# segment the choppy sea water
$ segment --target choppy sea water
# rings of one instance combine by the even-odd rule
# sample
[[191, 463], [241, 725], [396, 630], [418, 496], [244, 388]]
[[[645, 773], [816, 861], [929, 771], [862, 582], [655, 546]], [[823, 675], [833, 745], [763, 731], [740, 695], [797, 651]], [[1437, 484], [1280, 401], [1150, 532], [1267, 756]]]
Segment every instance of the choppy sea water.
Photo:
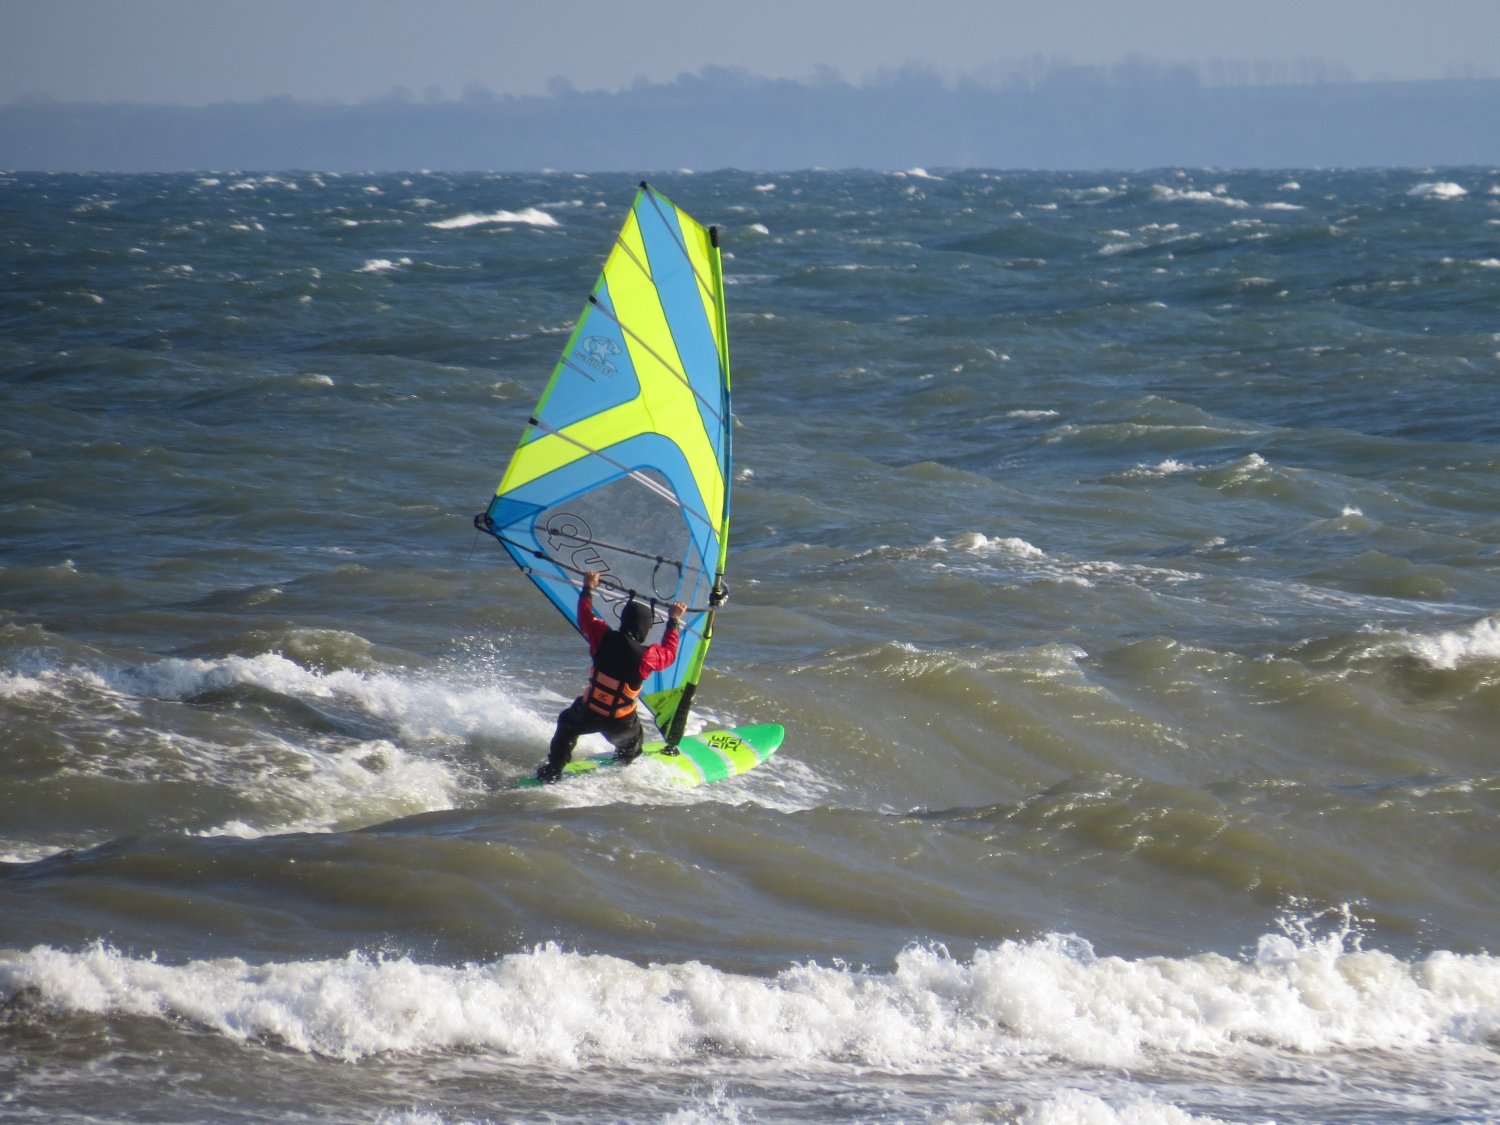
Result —
[[647, 767], [534, 792], [505, 787], [542, 758], [553, 717], [581, 682], [582, 643], [468, 521], [488, 500], [631, 198], [633, 176], [0, 175], [0, 1121], [1475, 1122], [1500, 1118], [1500, 504], [1500, 170], [1325, 172], [671, 174], [653, 182], [724, 236], [737, 419], [731, 591], [699, 698], [701, 723], [784, 722], [789, 739], [767, 767], [701, 791], [670, 790]]

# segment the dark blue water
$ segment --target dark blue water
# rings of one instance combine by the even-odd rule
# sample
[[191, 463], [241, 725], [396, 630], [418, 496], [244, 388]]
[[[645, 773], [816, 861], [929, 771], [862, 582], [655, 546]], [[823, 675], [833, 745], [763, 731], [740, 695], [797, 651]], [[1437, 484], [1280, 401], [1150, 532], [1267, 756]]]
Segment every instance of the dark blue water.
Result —
[[0, 1120], [1365, 1122], [1484, 1121], [1500, 1115], [1496, 726], [1500, 702], [1500, 171], [1325, 172], [674, 174], [653, 181], [724, 237], [734, 383], [736, 474], [726, 608], [699, 696], [701, 723], [783, 722], [788, 742], [766, 767], [700, 791], [672, 790], [646, 767], [539, 792], [506, 787], [541, 759], [556, 710], [577, 691], [586, 656], [575, 633], [468, 523], [487, 504], [631, 198], [636, 176], [0, 175]]

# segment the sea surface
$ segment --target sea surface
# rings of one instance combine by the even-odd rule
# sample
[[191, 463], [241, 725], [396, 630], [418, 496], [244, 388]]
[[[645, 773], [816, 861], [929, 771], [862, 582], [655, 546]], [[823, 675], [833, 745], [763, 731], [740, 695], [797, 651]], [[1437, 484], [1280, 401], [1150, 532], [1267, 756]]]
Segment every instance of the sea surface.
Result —
[[531, 792], [508, 787], [542, 759], [555, 714], [582, 686], [583, 642], [470, 519], [486, 506], [627, 209], [638, 175], [0, 174], [0, 1122], [461, 1122], [1454, 1123], [1500, 1118], [1500, 169], [1339, 171], [672, 173], [652, 182], [721, 234], [727, 257], [736, 452], [729, 585], [694, 724], [784, 723], [787, 743], [767, 766], [702, 790], [672, 790], [648, 765]]

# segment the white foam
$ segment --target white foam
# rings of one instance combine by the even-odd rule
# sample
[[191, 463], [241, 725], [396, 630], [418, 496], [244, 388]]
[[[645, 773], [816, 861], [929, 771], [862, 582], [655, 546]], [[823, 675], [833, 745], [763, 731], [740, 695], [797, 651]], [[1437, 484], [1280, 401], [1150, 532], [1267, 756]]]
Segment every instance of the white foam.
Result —
[[1153, 466], [1142, 464], [1138, 465], [1128, 472], [1125, 476], [1134, 477], [1163, 477], [1185, 472], [1199, 471], [1202, 466], [1180, 461], [1174, 458], [1169, 457]]
[[1239, 209], [1249, 208], [1248, 202], [1228, 195], [1225, 189], [1221, 186], [1209, 191], [1194, 189], [1182, 190], [1163, 185], [1152, 185], [1151, 194], [1152, 199], [1162, 202], [1180, 202], [1211, 203]]
[[1414, 655], [1435, 669], [1452, 670], [1475, 663], [1500, 661], [1500, 618], [1490, 617], [1478, 621], [1465, 628], [1407, 637], [1398, 642], [1398, 647]]
[[[84, 665], [62, 662], [38, 649], [0, 676], [0, 695], [11, 697], [55, 696], [84, 722], [91, 713], [106, 717], [140, 711], [143, 700], [191, 700], [206, 693], [248, 686], [306, 703], [335, 720], [347, 720], [347, 733], [312, 731], [295, 739], [237, 726], [227, 740], [147, 728], [115, 744], [107, 760], [84, 757], [65, 766], [80, 775], [118, 770], [133, 775], [182, 777], [200, 785], [251, 795], [239, 816], [208, 828], [194, 827], [198, 834], [250, 837], [273, 833], [345, 828], [414, 813], [452, 808], [482, 784], [474, 774], [443, 752], [475, 738], [545, 744], [552, 723], [495, 671], [421, 674], [404, 670], [316, 669], [304, 667], [278, 653], [214, 658], [171, 658], [138, 665]], [[359, 733], [369, 727], [388, 729], [392, 737]]]
[[1177, 586], [1199, 581], [1201, 574], [1163, 567], [1121, 563], [1110, 560], [1081, 560], [1050, 556], [1043, 549], [1017, 537], [991, 538], [977, 531], [957, 534], [951, 541], [938, 536], [929, 542], [928, 548], [940, 556], [934, 565], [942, 569], [965, 570], [963, 561], [949, 561], [955, 552], [985, 561], [980, 564], [969, 564], [972, 571], [988, 574], [991, 559], [1018, 560], [1028, 565], [1017, 575], [1012, 567], [1006, 567], [1008, 579], [1039, 580], [1087, 588], [1103, 585], [1132, 587], [1142, 589]]
[[320, 670], [303, 666], [276, 652], [247, 656], [232, 655], [218, 658], [169, 658], [137, 666], [101, 670], [94, 674], [111, 687], [130, 694], [167, 699], [189, 699], [204, 692], [246, 684], [307, 701], [349, 701], [365, 713], [392, 722], [407, 739], [464, 739], [479, 735], [535, 735], [540, 722], [498, 683], [474, 684], [406, 672], [351, 669]]
[[1232, 483], [1243, 483], [1263, 476], [1271, 468], [1271, 464], [1257, 452], [1251, 452], [1243, 457], [1239, 458], [1225, 466], [1232, 474]]
[[1045, 554], [1041, 549], [1019, 537], [991, 537], [979, 532], [972, 531], [959, 533], [952, 538], [934, 537], [930, 542], [930, 546], [940, 552], [952, 551], [983, 556], [1002, 556], [1026, 559], [1045, 559]]
[[1020, 1125], [1217, 1125], [1222, 1119], [1193, 1114], [1151, 1098], [1127, 1097], [1115, 1105], [1095, 1095], [1076, 1090], [1064, 1090], [1027, 1107], [1018, 1119]]
[[1467, 190], [1457, 183], [1444, 181], [1418, 183], [1407, 191], [1408, 197], [1443, 200], [1449, 200], [1461, 198], [1468, 194]]
[[355, 271], [363, 273], [377, 273], [397, 270], [401, 267], [411, 265], [413, 260], [409, 257], [403, 257], [396, 261], [384, 258], [377, 258], [367, 259], [364, 264]]
[[0, 994], [7, 1002], [29, 991], [55, 1011], [183, 1019], [236, 1040], [271, 1039], [295, 1050], [349, 1060], [377, 1054], [472, 1048], [561, 1065], [670, 1060], [714, 1044], [718, 1053], [793, 1063], [851, 1060], [895, 1072], [1055, 1057], [1090, 1066], [1129, 1066], [1166, 1055], [1231, 1058], [1268, 1046], [1303, 1053], [1401, 1050], [1441, 1044], [1485, 1045], [1500, 1029], [1500, 957], [1439, 951], [1411, 963], [1382, 952], [1346, 948], [1346, 938], [1266, 936], [1253, 957], [1096, 957], [1086, 941], [1054, 934], [1036, 941], [1000, 943], [965, 963], [930, 945], [905, 948], [889, 973], [802, 963], [765, 978], [723, 971], [695, 961], [643, 966], [611, 956], [571, 953], [551, 944], [486, 963], [451, 967], [356, 953], [339, 960], [252, 964], [236, 958], [171, 965], [126, 955], [103, 945], [77, 952], [44, 947], [0, 953]]
[[[251, 687], [309, 705], [336, 722], [347, 722], [347, 733], [314, 732], [293, 739], [260, 730], [247, 745], [243, 728], [229, 742], [148, 730], [114, 748], [108, 763], [84, 759], [68, 766], [83, 775], [102, 769], [155, 776], [169, 760], [171, 772], [199, 784], [254, 795], [240, 815], [209, 827], [191, 826], [195, 834], [245, 837], [349, 828], [415, 813], [453, 808], [483, 790], [484, 781], [451, 752], [476, 741], [536, 746], [536, 758], [510, 766], [519, 775], [540, 759], [565, 697], [516, 684], [485, 653], [471, 654], [464, 664], [421, 673], [404, 669], [308, 668], [277, 652], [209, 658], [169, 658], [131, 666], [65, 664], [39, 649], [0, 674], [0, 697], [56, 696], [73, 711], [93, 709], [109, 715], [139, 711], [142, 699], [191, 701], [207, 693]], [[625, 801], [654, 804], [742, 803], [791, 812], [826, 802], [831, 783], [790, 760], [763, 767], [727, 786], [675, 787], [673, 773], [648, 763], [547, 790], [545, 799], [561, 806], [588, 806]], [[741, 720], [700, 707], [687, 732], [735, 726]], [[308, 641], [357, 653], [367, 643], [351, 635], [319, 633]], [[586, 736], [577, 747], [580, 755], [608, 750], [601, 736]], [[389, 732], [389, 737], [359, 734], [373, 725]]]
[[517, 212], [503, 210], [489, 213], [467, 213], [447, 219], [430, 222], [428, 226], [441, 230], [463, 229], [476, 226], [492, 224], [519, 224], [543, 227], [555, 227], [559, 225], [558, 220], [546, 212], [534, 207], [530, 207]]
[[26, 671], [7, 671], [0, 672], [0, 698], [16, 700], [43, 695], [50, 691], [51, 687], [42, 676]]

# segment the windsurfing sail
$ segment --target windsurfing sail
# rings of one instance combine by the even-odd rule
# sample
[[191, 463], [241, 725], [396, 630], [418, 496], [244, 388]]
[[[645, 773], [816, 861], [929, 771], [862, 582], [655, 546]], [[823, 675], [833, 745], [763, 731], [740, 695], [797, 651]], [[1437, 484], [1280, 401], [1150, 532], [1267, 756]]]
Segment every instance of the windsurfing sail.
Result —
[[712, 634], [715, 611], [724, 598], [731, 469], [730, 384], [722, 266], [716, 228], [706, 228], [649, 185], [642, 183], [595, 286], [486, 512], [474, 518], [477, 527], [492, 534], [555, 607], [573, 622], [583, 574], [592, 569], [602, 574], [595, 609], [608, 621], [632, 598], [650, 604], [659, 621], [678, 600], [689, 605], [677, 661], [648, 678], [640, 694], [670, 747], [680, 741]]

